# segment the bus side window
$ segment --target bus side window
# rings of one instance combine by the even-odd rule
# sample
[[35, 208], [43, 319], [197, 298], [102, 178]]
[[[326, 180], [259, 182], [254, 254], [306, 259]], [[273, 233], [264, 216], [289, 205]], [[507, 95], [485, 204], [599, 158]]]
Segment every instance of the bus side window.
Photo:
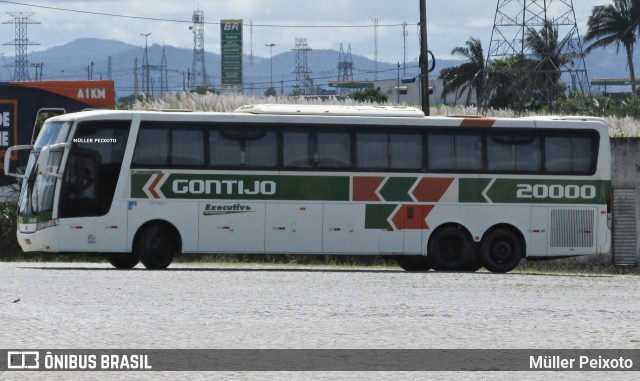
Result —
[[318, 145], [318, 149], [317, 153], [318, 157], [318, 167], [325, 168], [346, 168], [351, 166], [351, 147], [350, 134], [346, 132], [322, 132], [317, 133]]
[[245, 141], [245, 156], [244, 158], [246, 167], [264, 167], [268, 168], [277, 166], [278, 148], [278, 144], [277, 133], [274, 131], [268, 131], [260, 139], [249, 139]]
[[389, 134], [385, 133], [375, 132], [369, 133], [356, 133], [356, 164], [358, 168], [365, 169], [386, 169], [390, 167], [391, 154], [389, 144]]
[[466, 133], [453, 132], [449, 133], [429, 133], [427, 147], [429, 168], [436, 170], [452, 170], [475, 171], [482, 170], [483, 166], [482, 154], [483, 150], [482, 145], [482, 135], [478, 133]]
[[398, 169], [403, 170], [414, 169], [421, 169], [422, 165], [422, 134], [395, 132], [394, 133], [378, 132], [356, 133], [356, 167], [363, 169]]
[[218, 131], [211, 131], [209, 139], [210, 157], [211, 164], [215, 167], [231, 167], [266, 168], [276, 167], [278, 155], [277, 134], [275, 131], [266, 131], [261, 128], [254, 128], [232, 127]]
[[294, 168], [347, 168], [351, 167], [351, 135], [347, 132], [301, 132], [285, 131], [283, 137], [283, 152], [284, 166]]
[[315, 148], [317, 144], [313, 143], [308, 132], [288, 131], [283, 132], [283, 163], [285, 167], [294, 168], [306, 168], [311, 167], [313, 161], [310, 152], [316, 152], [317, 149]]
[[394, 169], [419, 169], [422, 167], [423, 149], [422, 134], [406, 133], [390, 135], [389, 144], [390, 166]]
[[176, 166], [203, 166], [205, 162], [204, 151], [204, 131], [201, 129], [175, 129], [171, 131], [171, 165]]
[[567, 173], [576, 173], [587, 174], [592, 172], [592, 160], [593, 154], [592, 150], [594, 138], [590, 136], [559, 135], [555, 136], [551, 135], [545, 138], [545, 170], [550, 172]]
[[209, 137], [210, 153], [210, 162], [215, 167], [239, 166], [243, 164], [241, 140], [237, 139], [226, 139], [220, 131], [210, 131]]
[[491, 132], [487, 140], [487, 170], [492, 171], [519, 172], [538, 172], [541, 168], [541, 162], [540, 139], [534, 132], [520, 131], [516, 133], [511, 131]]
[[137, 140], [132, 161], [132, 166], [142, 166], [146, 165], [159, 166], [167, 166], [169, 163], [169, 128], [141, 128]]

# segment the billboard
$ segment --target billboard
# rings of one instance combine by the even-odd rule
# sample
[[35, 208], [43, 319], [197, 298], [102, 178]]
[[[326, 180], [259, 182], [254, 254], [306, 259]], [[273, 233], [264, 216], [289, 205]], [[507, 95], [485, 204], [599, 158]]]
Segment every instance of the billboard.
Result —
[[223, 92], [242, 92], [243, 77], [242, 66], [243, 41], [242, 32], [242, 20], [220, 20], [221, 34], [221, 88]]
[[[4, 193], [2, 189], [5, 185], [16, 183], [14, 178], [4, 176], [4, 157], [9, 146], [20, 145], [28, 145], [33, 143], [34, 135], [37, 131], [39, 116], [49, 116], [95, 108], [102, 109], [115, 109], [115, 99], [114, 82], [110, 80], [92, 81], [77, 80], [79, 81], [46, 81], [24, 82], [0, 82], [0, 202]], [[18, 155], [14, 153], [10, 160], [20, 162]]]

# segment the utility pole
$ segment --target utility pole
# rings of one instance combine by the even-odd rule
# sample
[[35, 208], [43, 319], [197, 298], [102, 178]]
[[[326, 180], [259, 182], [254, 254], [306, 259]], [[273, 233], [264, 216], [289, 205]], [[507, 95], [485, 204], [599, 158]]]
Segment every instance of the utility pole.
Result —
[[402, 26], [403, 30], [403, 78], [406, 78], [406, 70], [407, 50], [407, 39], [408, 35], [407, 28], [407, 22], [403, 22]]
[[397, 83], [396, 90], [397, 100], [397, 104], [400, 104], [400, 64], [398, 61], [397, 68]]
[[419, 63], [421, 74], [420, 73], [421, 83], [421, 98], [422, 109], [425, 115], [429, 116], [430, 114], [429, 92], [428, 73], [428, 56], [427, 33], [426, 3], [426, 0], [420, 0], [420, 54]]
[[138, 98], [139, 83], [138, 70], [138, 62], [137, 58], [134, 58], [134, 100], [137, 100]]
[[14, 81], [29, 81], [30, 79], [28, 67], [29, 67], [27, 51], [27, 47], [30, 45], [41, 45], [28, 40], [27, 33], [28, 25], [33, 24], [40, 24], [40, 23], [29, 18], [35, 14], [34, 12], [7, 12], [7, 14], [13, 17], [13, 21], [2, 22], [2, 24], [15, 24], [15, 37], [13, 41], [2, 45], [15, 45], [15, 62]]
[[145, 47], [143, 57], [142, 67], [143, 87], [143, 92], [147, 96], [152, 95], [149, 93], [150, 89], [150, 67], [148, 59], [148, 38], [151, 33], [139, 33], [140, 35], [145, 37]]
[[374, 80], [377, 81], [378, 79], [378, 62], [379, 58], [378, 51], [378, 29], [379, 21], [378, 17], [373, 19], [374, 29]]
[[191, 74], [188, 79], [188, 84], [191, 89], [198, 89], [196, 88], [208, 89], [209, 85], [206, 69], [205, 61], [204, 38], [205, 25], [204, 16], [204, 12], [199, 10], [195, 11], [194, 12], [192, 17], [193, 25], [188, 28], [193, 31], [193, 41], [194, 47]]
[[270, 54], [270, 87], [273, 88], [273, 62], [272, 49], [277, 45], [274, 43], [265, 44], [265, 46], [269, 48]]

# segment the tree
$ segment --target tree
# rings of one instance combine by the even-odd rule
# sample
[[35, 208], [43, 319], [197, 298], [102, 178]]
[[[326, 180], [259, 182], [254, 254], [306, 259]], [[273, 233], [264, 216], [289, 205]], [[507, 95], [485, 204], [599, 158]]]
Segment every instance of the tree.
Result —
[[484, 54], [481, 42], [478, 38], [469, 37], [465, 44], [465, 47], [456, 47], [451, 51], [451, 55], [463, 57], [467, 62], [455, 67], [447, 68], [442, 70], [439, 76], [443, 81], [443, 90], [442, 97], [443, 101], [447, 94], [454, 93], [459, 97], [464, 91], [468, 91], [466, 101], [466, 105], [470, 105], [471, 95], [475, 91], [477, 101], [480, 101], [485, 84], [484, 71]]
[[[532, 96], [532, 106], [546, 98], [546, 102], [549, 106], [550, 111], [552, 111], [552, 104], [558, 89], [561, 75], [561, 68], [571, 62], [571, 57], [563, 52], [565, 42], [559, 42], [558, 37], [558, 27], [553, 25], [552, 21], [546, 20], [542, 28], [538, 31], [533, 29], [529, 29], [526, 34], [525, 41], [527, 45], [538, 59], [538, 61], [532, 63], [533, 69], [533, 76], [534, 86]], [[537, 80], [541, 74], [545, 81]]]
[[384, 93], [377, 89], [370, 88], [362, 91], [356, 92], [350, 95], [351, 98], [357, 101], [363, 102], [376, 103], [386, 103], [388, 100], [388, 95]]
[[632, 91], [636, 95], [636, 88], [635, 71], [633, 63], [633, 52], [636, 41], [636, 30], [640, 24], [640, 13], [638, 1], [634, 0], [613, 0], [613, 4], [597, 6], [593, 7], [592, 11], [587, 23], [588, 29], [585, 38], [586, 42], [593, 41], [585, 50], [586, 54], [597, 48], [602, 48], [615, 43], [616, 45], [616, 53], [619, 52], [620, 45], [624, 46], [627, 56], [627, 62], [629, 69]]
[[640, 34], [640, 0], [632, 0], [631, 9], [631, 15], [633, 20], [633, 24], [629, 27], [629, 31], [633, 33], [633, 30], [637, 28], [638, 30], [638, 34]]
[[488, 69], [487, 67], [487, 78], [485, 86], [487, 91], [484, 95], [486, 103], [482, 102], [488, 107], [499, 109], [510, 108], [516, 110], [523, 110], [526, 99], [524, 92], [533, 87], [529, 76], [526, 74], [530, 65], [528, 65], [529, 61], [525, 60], [521, 55], [513, 55], [500, 60], [494, 60]]

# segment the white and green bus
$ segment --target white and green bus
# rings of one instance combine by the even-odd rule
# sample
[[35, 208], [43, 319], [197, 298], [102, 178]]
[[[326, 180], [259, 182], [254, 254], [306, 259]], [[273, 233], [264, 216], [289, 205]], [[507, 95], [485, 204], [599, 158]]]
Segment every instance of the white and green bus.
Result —
[[23, 251], [105, 253], [116, 268], [132, 268], [141, 261], [149, 269], [167, 268], [178, 253], [237, 253], [337, 255], [374, 255], [394, 257], [405, 270], [475, 271], [483, 266], [493, 272], [509, 272], [524, 258], [533, 260], [608, 253], [611, 241], [610, 222], [611, 155], [607, 127], [603, 119], [584, 117], [547, 117], [504, 119], [461, 117], [425, 117], [421, 111], [407, 107], [345, 106], [251, 105], [229, 113], [138, 111], [90, 111], [49, 118], [34, 146], [15, 146], [9, 150], [30, 150], [30, 158], [25, 175], [11, 173], [10, 163], [5, 163], [6, 174], [23, 177], [19, 204], [18, 239]]

